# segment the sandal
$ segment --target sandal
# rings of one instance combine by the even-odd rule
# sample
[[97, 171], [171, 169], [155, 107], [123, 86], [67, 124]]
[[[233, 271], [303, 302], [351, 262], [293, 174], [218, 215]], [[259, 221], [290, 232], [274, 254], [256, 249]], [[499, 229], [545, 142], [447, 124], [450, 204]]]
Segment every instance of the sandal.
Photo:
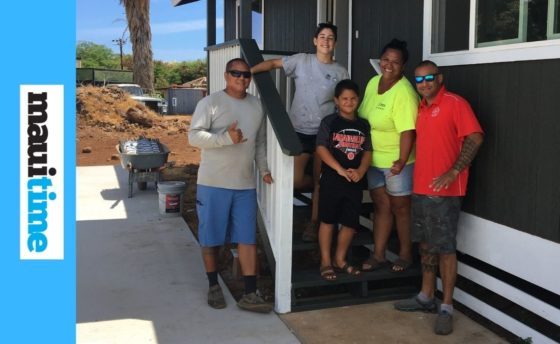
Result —
[[408, 269], [412, 264], [412, 262], [410, 261], [405, 260], [399, 257], [400, 258], [396, 259], [393, 263], [392, 270], [394, 272], [402, 272]]
[[361, 271], [357, 268], [348, 264], [349, 263], [345, 263], [343, 267], [340, 267], [334, 266], [334, 270], [339, 273], [345, 273], [351, 276], [359, 276], [361, 275]]
[[335, 281], [337, 277], [334, 270], [332, 266], [322, 266], [324, 267], [320, 267], [320, 272], [321, 278], [322, 278], [327, 281]]
[[[374, 255], [370, 255], [372, 256], [362, 263], [362, 271], [367, 272], [369, 272], [377, 270], [382, 268], [386, 266], [388, 263], [385, 259], [385, 261], [379, 261]], [[365, 268], [363, 264], [371, 266], [369, 268]]]

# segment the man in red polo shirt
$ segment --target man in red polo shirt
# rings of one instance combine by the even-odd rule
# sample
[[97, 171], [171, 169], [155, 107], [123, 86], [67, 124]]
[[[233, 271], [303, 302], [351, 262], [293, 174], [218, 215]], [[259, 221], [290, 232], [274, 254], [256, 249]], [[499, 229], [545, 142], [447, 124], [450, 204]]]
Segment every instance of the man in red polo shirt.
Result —
[[461, 207], [461, 203], [466, 191], [469, 167], [483, 141], [483, 132], [468, 102], [461, 97], [446, 90], [443, 84], [443, 77], [435, 63], [427, 60], [420, 63], [415, 70], [415, 80], [417, 90], [423, 98], [420, 104], [416, 125], [416, 161], [413, 180], [412, 213], [412, 240], [420, 243], [420, 250], [423, 278], [421, 292], [412, 298], [395, 303], [395, 308], [402, 311], [437, 311], [434, 295], [436, 286], [436, 273], [438, 265], [442, 280], [443, 298], [434, 329], [436, 334], [447, 335], [453, 331], [453, 308], [452, 301], [457, 272], [456, 243], [457, 226]]

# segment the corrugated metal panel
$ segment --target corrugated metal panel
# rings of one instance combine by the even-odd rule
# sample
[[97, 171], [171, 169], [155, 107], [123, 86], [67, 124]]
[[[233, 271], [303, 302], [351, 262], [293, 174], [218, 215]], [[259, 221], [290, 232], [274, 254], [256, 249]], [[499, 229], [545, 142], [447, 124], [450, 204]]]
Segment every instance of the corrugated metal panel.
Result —
[[166, 99], [168, 103], [168, 115], [183, 114], [190, 114], [194, 113], [195, 108], [198, 101], [204, 97], [206, 93], [206, 89], [194, 88], [190, 89], [184, 88], [172, 88], [167, 90], [166, 95]]
[[557, 174], [560, 167], [560, 123], [558, 119], [560, 79], [560, 59], [447, 67], [443, 68], [445, 81], [449, 89], [465, 97], [472, 105], [486, 133], [484, 143], [473, 165], [469, 182], [471, 186], [465, 201], [465, 209], [477, 216], [550, 240], [560, 243], [560, 179]]
[[209, 83], [209, 92], [212, 93], [221, 90], [225, 88], [225, 81], [223, 75], [224, 70], [225, 72], [225, 67], [228, 61], [241, 56], [240, 49], [239, 45], [235, 45], [229, 46], [225, 45], [219, 49], [209, 50], [209, 71], [211, 71], [209, 78], [210, 78]]
[[312, 40], [316, 28], [317, 8], [317, 0], [266, 0], [264, 7], [264, 44], [266, 50], [288, 51], [301, 52], [315, 52]]

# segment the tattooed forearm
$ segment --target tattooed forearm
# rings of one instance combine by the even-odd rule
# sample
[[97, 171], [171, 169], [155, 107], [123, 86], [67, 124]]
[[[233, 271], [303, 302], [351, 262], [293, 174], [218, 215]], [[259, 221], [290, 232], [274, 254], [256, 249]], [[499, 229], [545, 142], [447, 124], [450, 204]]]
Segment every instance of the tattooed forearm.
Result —
[[478, 140], [468, 135], [465, 139], [459, 156], [452, 168], [460, 172], [465, 168], [470, 165], [470, 164], [476, 155], [482, 141], [483, 140]]

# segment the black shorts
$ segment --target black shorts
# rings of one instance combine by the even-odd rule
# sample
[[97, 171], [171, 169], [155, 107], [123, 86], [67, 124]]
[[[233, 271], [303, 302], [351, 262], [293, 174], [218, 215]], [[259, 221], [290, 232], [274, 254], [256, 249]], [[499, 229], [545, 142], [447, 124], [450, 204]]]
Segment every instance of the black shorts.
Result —
[[340, 224], [354, 229], [358, 229], [360, 225], [359, 221], [363, 192], [360, 184], [347, 182], [343, 177], [336, 175], [332, 175], [323, 173], [320, 180], [319, 201], [319, 221], [329, 224]]
[[296, 132], [302, 145], [303, 149], [303, 153], [312, 154], [314, 154], [316, 146], [316, 135], [309, 135]]
[[463, 197], [449, 197], [433, 196], [412, 194], [412, 241], [424, 243], [428, 245], [428, 251], [433, 254], [452, 254], [456, 252], [456, 238], [458, 221]]

